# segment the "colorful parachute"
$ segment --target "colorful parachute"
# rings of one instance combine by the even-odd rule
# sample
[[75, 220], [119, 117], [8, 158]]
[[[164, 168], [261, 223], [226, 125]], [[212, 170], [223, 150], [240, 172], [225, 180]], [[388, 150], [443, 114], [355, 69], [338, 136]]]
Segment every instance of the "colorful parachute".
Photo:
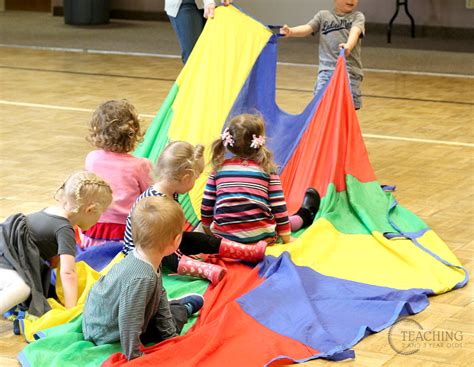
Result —
[[[368, 334], [379, 331], [393, 324], [400, 316], [421, 312], [428, 304], [428, 295], [443, 293], [465, 285], [468, 278], [465, 270], [443, 241], [417, 216], [400, 206], [391, 194], [382, 190], [371, 167], [352, 103], [343, 54], [328, 86], [298, 115], [287, 114], [275, 104], [275, 86], [277, 38], [269, 29], [232, 6], [218, 8], [215, 19], [208, 22], [195, 48], [147, 133], [145, 141], [134, 154], [155, 160], [169, 140], [184, 140], [209, 146], [221, 133], [230, 117], [243, 112], [260, 111], [267, 123], [268, 144], [275, 154], [290, 212], [294, 212], [300, 204], [307, 187], [313, 186], [322, 194], [322, 204], [316, 220], [293, 244], [273, 246], [267, 249], [265, 261], [253, 269], [241, 263], [227, 262], [228, 274], [218, 286], [209, 288], [205, 294], [206, 304], [196, 324], [187, 334], [146, 349], [147, 355], [127, 363], [122, 354], [113, 354], [103, 365], [217, 366], [257, 366], [299, 362], [320, 357], [338, 359], [353, 357], [351, 347]], [[203, 174], [190, 194], [180, 199], [191, 227], [199, 222], [199, 210], [206, 179]]]
[[[298, 341], [314, 350], [308, 354], [334, 355], [351, 347], [369, 331], [378, 331], [392, 324], [399, 315], [421, 311], [427, 304], [426, 295], [441, 293], [465, 285], [468, 275], [446, 245], [417, 216], [398, 205], [393, 196], [382, 190], [371, 167], [352, 103], [343, 55], [339, 59], [337, 68], [327, 88], [314, 98], [300, 115], [291, 115], [281, 110], [275, 103], [277, 38], [269, 29], [231, 6], [220, 10], [215, 19], [209, 23], [154, 123], [154, 128], [137, 154], [155, 159], [168, 139], [190, 141], [208, 146], [221, 133], [230, 117], [240, 113], [258, 111], [265, 117], [269, 144], [281, 169], [281, 178], [290, 211], [295, 211], [301, 203], [306, 187], [316, 187], [323, 197], [321, 208], [316, 221], [295, 243], [270, 247], [267, 251], [268, 258], [260, 267], [257, 285], [228, 306], [233, 311], [231, 325], [240, 317], [252, 319], [272, 331]], [[184, 204], [191, 223], [196, 223], [206, 177], [202, 177]]]
[[[216, 18], [208, 23], [191, 56], [161, 108], [137, 154], [155, 160], [168, 140], [184, 140], [209, 146], [221, 133], [230, 117], [243, 112], [259, 111], [267, 121], [268, 144], [275, 154], [276, 161], [281, 168], [281, 177], [289, 210], [294, 212], [300, 205], [306, 188], [310, 186], [317, 188], [323, 198], [318, 219], [295, 244], [276, 246], [269, 249], [267, 254], [276, 257], [286, 251], [296, 265], [307, 266], [326, 275], [365, 283], [402, 289], [417, 288], [431, 289], [433, 293], [441, 293], [465, 284], [467, 277], [456, 258], [445, 244], [421, 219], [396, 203], [395, 199], [381, 189], [370, 164], [350, 95], [344, 58], [340, 57], [333, 77], [327, 88], [314, 98], [300, 115], [292, 115], [284, 112], [275, 104], [275, 86], [277, 39], [268, 28], [233, 7], [219, 8]], [[189, 221], [193, 226], [198, 222], [201, 199], [207, 177], [202, 175], [189, 195], [182, 199]], [[435, 254], [449, 262], [448, 266], [436, 258]]]

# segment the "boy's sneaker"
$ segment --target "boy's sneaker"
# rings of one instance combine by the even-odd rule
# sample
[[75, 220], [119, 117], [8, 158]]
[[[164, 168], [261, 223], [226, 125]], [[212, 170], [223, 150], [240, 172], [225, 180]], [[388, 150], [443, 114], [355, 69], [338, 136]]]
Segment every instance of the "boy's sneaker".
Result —
[[19, 319], [15, 319], [14, 321], [13, 319], [13, 333], [16, 335], [21, 335], [20, 321]]
[[186, 309], [189, 317], [190, 316], [197, 312], [203, 307], [204, 303], [204, 299], [202, 295], [196, 293], [192, 293], [184, 295], [181, 297], [170, 300], [170, 304], [179, 304], [183, 305]]
[[392, 185], [388, 185], [382, 184], [380, 186], [383, 191], [386, 192], [395, 192], [396, 190], [396, 186]]

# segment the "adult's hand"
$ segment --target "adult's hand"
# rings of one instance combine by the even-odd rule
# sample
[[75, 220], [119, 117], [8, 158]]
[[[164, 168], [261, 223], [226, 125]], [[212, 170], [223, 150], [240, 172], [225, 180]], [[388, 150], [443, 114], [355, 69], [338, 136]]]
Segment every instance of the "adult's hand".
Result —
[[209, 3], [205, 8], [204, 13], [204, 17], [207, 18], [214, 18], [215, 6], [216, 8], [215, 3], [211, 2], [213, 3]]
[[[216, 8], [215, 3], [209, 3], [205, 8], [204, 13], [204, 17], [207, 18], [214, 18], [215, 6]], [[222, 5], [227, 6], [233, 2], [233, 0], [222, 0], [221, 3]]]

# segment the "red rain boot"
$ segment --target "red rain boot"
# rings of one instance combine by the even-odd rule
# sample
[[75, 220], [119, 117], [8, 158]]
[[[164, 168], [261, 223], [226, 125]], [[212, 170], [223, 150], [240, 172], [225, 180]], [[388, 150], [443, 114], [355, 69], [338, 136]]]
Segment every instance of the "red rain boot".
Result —
[[177, 271], [179, 275], [186, 275], [210, 280], [213, 285], [216, 285], [222, 279], [226, 272], [226, 269], [220, 266], [215, 264], [211, 264], [193, 259], [187, 256], [183, 255], [178, 263], [178, 267]]
[[266, 246], [269, 245], [264, 241], [260, 241], [253, 245], [249, 245], [243, 244], [226, 239], [223, 238], [220, 245], [219, 254], [220, 256], [230, 258], [242, 260], [250, 262], [259, 262], [264, 258]]

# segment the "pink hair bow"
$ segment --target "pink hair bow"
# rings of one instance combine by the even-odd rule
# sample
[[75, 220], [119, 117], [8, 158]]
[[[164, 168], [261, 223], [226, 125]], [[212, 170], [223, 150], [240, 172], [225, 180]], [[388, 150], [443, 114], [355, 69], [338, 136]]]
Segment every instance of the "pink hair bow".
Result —
[[229, 145], [232, 147], [234, 144], [234, 140], [228, 128], [227, 127], [221, 135], [221, 138], [223, 142], [224, 147], [228, 147], [226, 146]]
[[258, 149], [264, 145], [265, 143], [265, 137], [260, 135], [257, 137], [254, 133], [252, 136], [252, 141], [250, 145], [251, 148]]

